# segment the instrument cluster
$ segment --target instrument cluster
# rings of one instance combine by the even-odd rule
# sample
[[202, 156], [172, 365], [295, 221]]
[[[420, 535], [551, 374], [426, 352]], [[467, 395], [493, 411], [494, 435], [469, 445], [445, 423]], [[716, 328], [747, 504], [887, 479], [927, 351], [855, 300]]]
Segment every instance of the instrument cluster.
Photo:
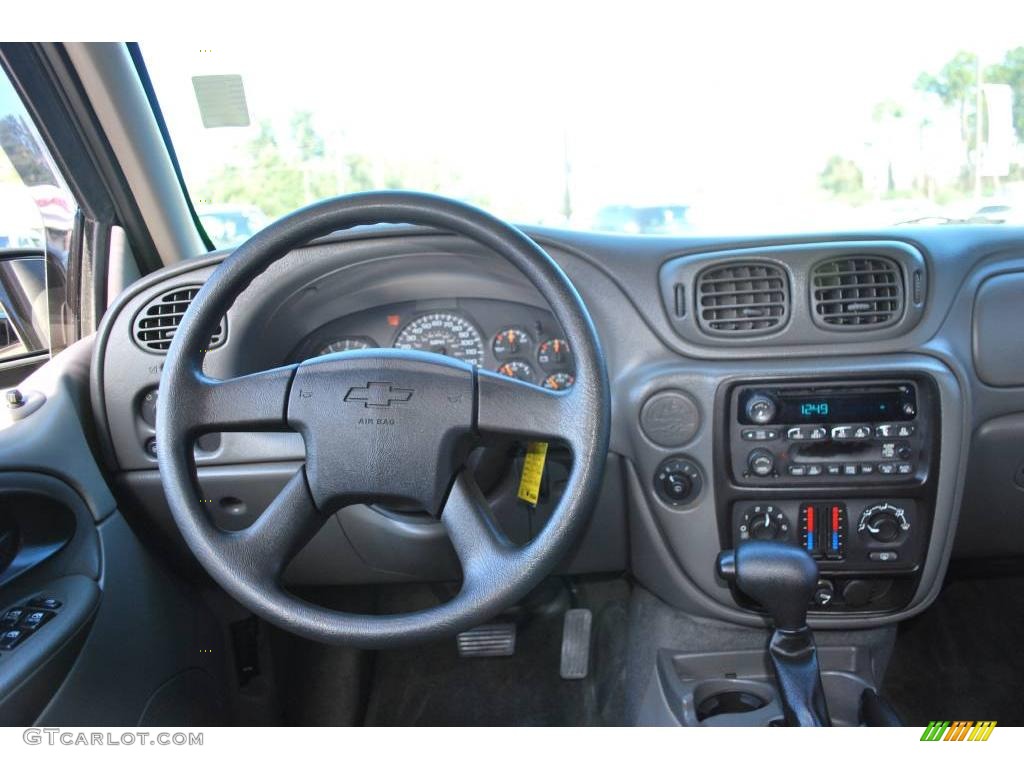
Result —
[[309, 334], [290, 355], [290, 360], [296, 362], [317, 356], [361, 349], [388, 347], [419, 350], [450, 356], [513, 378], [555, 390], [569, 389], [575, 382], [575, 367], [571, 348], [550, 312], [520, 303], [482, 299], [461, 299], [447, 301], [405, 302], [368, 309], [329, 322]]

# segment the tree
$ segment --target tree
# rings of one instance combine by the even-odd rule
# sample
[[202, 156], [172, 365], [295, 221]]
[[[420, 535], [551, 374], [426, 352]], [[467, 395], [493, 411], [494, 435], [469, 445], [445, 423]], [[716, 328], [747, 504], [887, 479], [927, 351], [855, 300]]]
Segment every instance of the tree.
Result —
[[832, 155], [827, 162], [825, 168], [819, 177], [821, 187], [837, 196], [855, 196], [864, 192], [864, 180], [862, 171], [855, 162], [839, 155]]
[[915, 88], [923, 92], [935, 94], [945, 106], [958, 108], [960, 116], [961, 139], [967, 167], [971, 166], [974, 141], [974, 129], [976, 94], [978, 75], [978, 60], [975, 54], [965, 51], [960, 51], [935, 74], [927, 73], [920, 74], [915, 84]]
[[1014, 94], [1013, 117], [1014, 126], [1018, 141], [1024, 144], [1024, 45], [1011, 50], [1006, 53], [1002, 62], [990, 66], [986, 71], [986, 81], [996, 83], [1003, 83], [1010, 86]]
[[31, 129], [21, 116], [9, 114], [0, 119], [0, 145], [25, 186], [50, 185], [57, 185], [57, 181], [47, 164], [39, 161], [44, 155]]
[[323, 160], [326, 154], [324, 140], [315, 130], [312, 123], [312, 114], [308, 111], [303, 111], [295, 114], [290, 121], [292, 136], [299, 151], [300, 158], [304, 163], [316, 160]]
[[285, 156], [280, 146], [272, 126], [268, 121], [261, 122], [258, 133], [246, 147], [247, 158], [244, 163], [226, 165], [213, 174], [202, 189], [201, 198], [213, 203], [237, 203], [257, 206], [265, 213], [273, 217], [289, 212], [311, 201], [337, 194], [340, 190], [336, 172], [328, 166], [324, 139], [314, 130], [309, 112], [299, 112], [290, 121], [291, 135], [298, 154], [298, 162]]

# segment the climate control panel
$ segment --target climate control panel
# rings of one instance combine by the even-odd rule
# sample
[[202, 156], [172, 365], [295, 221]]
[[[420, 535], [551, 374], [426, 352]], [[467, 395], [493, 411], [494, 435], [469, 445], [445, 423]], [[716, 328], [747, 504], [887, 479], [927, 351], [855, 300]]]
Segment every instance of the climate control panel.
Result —
[[788, 542], [805, 549], [818, 562], [821, 573], [903, 573], [915, 571], [922, 563], [929, 524], [929, 513], [916, 500], [908, 498], [824, 498], [800, 500], [755, 500], [734, 502], [732, 509], [732, 535], [735, 543], [747, 540], [772, 540]]

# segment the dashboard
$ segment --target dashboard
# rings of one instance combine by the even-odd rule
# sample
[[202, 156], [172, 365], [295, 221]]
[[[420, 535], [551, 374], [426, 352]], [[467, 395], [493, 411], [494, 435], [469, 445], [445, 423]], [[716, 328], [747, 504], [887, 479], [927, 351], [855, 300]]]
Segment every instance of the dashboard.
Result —
[[571, 350], [552, 315], [545, 310], [513, 302], [482, 299], [451, 299], [387, 304], [335, 319], [317, 329], [299, 343], [284, 362], [298, 362], [315, 356], [357, 349], [388, 347], [426, 351], [449, 356], [530, 383], [557, 390], [569, 389], [575, 382], [575, 369]]
[[[633, 237], [528, 229], [570, 277], [592, 314], [605, 352], [612, 389], [612, 435], [602, 491], [579, 547], [557, 569], [563, 573], [628, 572], [662, 600], [692, 614], [757, 627], [764, 618], [714, 574], [717, 552], [747, 538], [776, 538], [807, 548], [820, 561], [823, 580], [810, 615], [816, 628], [855, 628], [893, 623], [921, 611], [936, 598], [951, 557], [995, 557], [1024, 551], [1024, 421], [1024, 342], [999, 330], [1019, 325], [1019, 298], [1024, 292], [1024, 233], [1009, 227], [905, 228], [871, 233], [749, 239]], [[230, 309], [205, 358], [206, 373], [222, 379], [348, 349], [398, 346], [446, 354], [544, 387], [571, 387], [576, 371], [562, 332], [537, 290], [498, 257], [456, 237], [410, 226], [340, 234], [292, 252], [255, 280]], [[168, 342], [161, 334], [224, 256], [214, 254], [149, 275], [132, 286], [106, 314], [95, 351], [92, 399], [105, 463], [125, 507], [182, 551], [160, 487], [150, 414]], [[293, 584], [349, 584], [456, 579], [460, 573], [442, 526], [411, 510], [356, 505], [342, 510], [295, 560], [287, 575]], [[304, 445], [296, 433], [206, 435], [196, 446], [197, 473], [217, 525], [245, 528], [304, 459]], [[501, 525], [513, 541], [526, 541], [544, 524], [572, 457], [553, 452], [541, 503], [533, 510], [515, 499], [524, 447], [511, 442], [487, 447], [476, 466]]]

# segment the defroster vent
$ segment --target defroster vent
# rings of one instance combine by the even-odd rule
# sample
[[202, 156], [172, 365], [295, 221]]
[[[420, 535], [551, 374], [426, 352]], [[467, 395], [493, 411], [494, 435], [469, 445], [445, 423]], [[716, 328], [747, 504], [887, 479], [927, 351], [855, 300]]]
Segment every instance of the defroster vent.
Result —
[[[160, 295], [150, 301], [136, 316], [133, 326], [133, 336], [137, 344], [148, 351], [157, 352], [165, 352], [169, 347], [183, 315], [200, 289], [200, 286], [177, 287]], [[211, 338], [208, 350], [221, 346], [226, 338], [226, 320], [222, 320]]]
[[789, 315], [789, 286], [787, 277], [781, 266], [768, 262], [743, 262], [709, 268], [699, 275], [697, 281], [698, 318], [702, 330], [717, 334], [755, 335], [768, 333], [785, 325]]
[[819, 325], [838, 328], [851, 327], [882, 326], [894, 323], [901, 317], [904, 306], [905, 288], [899, 266], [890, 259], [877, 256], [837, 257], [817, 264], [813, 269], [811, 279], [811, 301], [815, 318]]

